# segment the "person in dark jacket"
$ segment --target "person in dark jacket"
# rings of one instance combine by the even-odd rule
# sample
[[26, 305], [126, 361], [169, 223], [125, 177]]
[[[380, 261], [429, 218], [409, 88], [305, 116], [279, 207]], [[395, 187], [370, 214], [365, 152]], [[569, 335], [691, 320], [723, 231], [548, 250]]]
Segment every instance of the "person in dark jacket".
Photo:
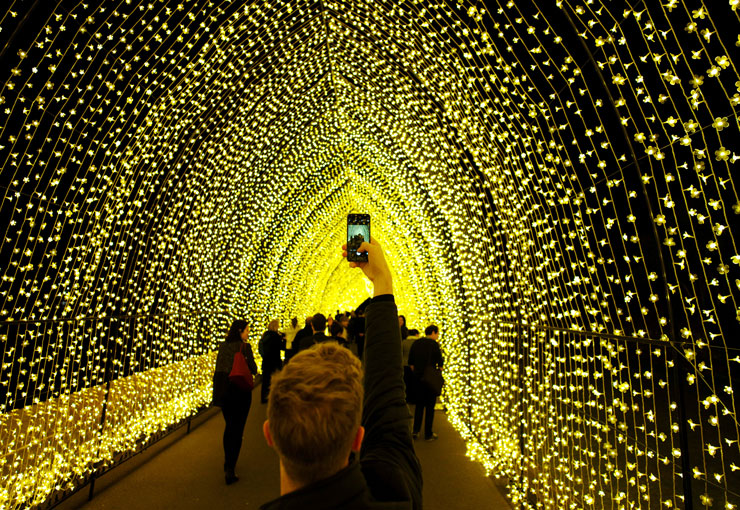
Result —
[[437, 396], [425, 385], [420, 381], [427, 366], [431, 366], [442, 369], [443, 361], [440, 348], [437, 342], [439, 335], [438, 326], [430, 325], [425, 330], [425, 337], [415, 341], [409, 350], [408, 364], [411, 368], [414, 375], [415, 400], [415, 407], [413, 427], [413, 438], [416, 439], [421, 429], [423, 413], [424, 414], [425, 438], [428, 441], [436, 440], [438, 436], [433, 431], [434, 408]]
[[416, 395], [415, 380], [412, 369], [408, 364], [408, 360], [411, 347], [415, 341], [419, 339], [419, 331], [416, 329], [410, 329], [406, 338], [402, 340], [403, 365], [404, 369], [404, 381], [406, 388], [406, 401], [410, 404], [415, 404], [416, 400], [415, 399]]
[[267, 403], [267, 398], [270, 390], [272, 374], [281, 368], [282, 362], [280, 355], [282, 344], [282, 336], [278, 333], [279, 323], [276, 319], [269, 323], [268, 328], [262, 336], [259, 342], [259, 352], [262, 357], [262, 376], [261, 399], [261, 403]]
[[342, 335], [344, 329], [342, 325], [339, 321], [334, 321], [329, 329], [331, 336], [327, 339], [330, 341], [335, 341], [344, 347], [348, 347], [348, 343], [346, 339]]
[[312, 336], [314, 333], [311, 324], [314, 317], [310, 316], [305, 319], [305, 325], [296, 335], [293, 342], [293, 355], [300, 351], [300, 343], [303, 338]]
[[327, 321], [326, 317], [322, 313], [317, 313], [312, 317], [311, 326], [313, 332], [313, 336], [304, 337], [299, 341], [298, 352], [307, 349], [313, 345], [327, 340], [328, 338], [325, 334], [325, 332]]
[[365, 341], [365, 324], [364, 309], [360, 308], [355, 311], [355, 316], [350, 319], [348, 327], [349, 333], [356, 345], [357, 351], [357, 356], [363, 360]]
[[281, 496], [261, 506], [262, 510], [321, 509], [422, 509], [422, 480], [421, 467], [415, 453], [410, 431], [411, 418], [405, 403], [399, 329], [390, 273], [381, 248], [374, 238], [371, 243], [362, 243], [359, 250], [369, 252], [369, 262], [350, 263], [350, 267], [359, 267], [374, 284], [374, 296], [366, 311], [366, 346], [364, 379], [361, 362], [347, 349], [334, 342], [322, 342], [298, 354], [275, 376], [263, 430], [267, 443], [276, 450], [280, 460]]
[[223, 438], [224, 457], [225, 457], [224, 467], [226, 484], [229, 485], [239, 480], [235, 473], [235, 468], [242, 442], [242, 435], [252, 402], [251, 390], [244, 391], [230, 381], [228, 376], [232, 369], [234, 357], [241, 350], [253, 375], [258, 373], [251, 346], [248, 342], [249, 328], [244, 320], [235, 320], [232, 324], [225, 341], [219, 345], [213, 379], [213, 394], [212, 405], [221, 407], [225, 423]]

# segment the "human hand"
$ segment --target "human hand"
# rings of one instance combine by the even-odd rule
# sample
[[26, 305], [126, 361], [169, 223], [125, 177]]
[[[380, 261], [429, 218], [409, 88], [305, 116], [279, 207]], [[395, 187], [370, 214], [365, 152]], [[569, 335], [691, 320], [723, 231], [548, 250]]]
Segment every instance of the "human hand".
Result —
[[[364, 242], [359, 246], [358, 251], [368, 253], [368, 262], [350, 262], [350, 268], [359, 267], [363, 272], [374, 284], [374, 296], [393, 293], [392, 286], [392, 278], [383, 251], [376, 238], [371, 238], [370, 243]], [[343, 256], [347, 258], [346, 244], [342, 246], [343, 252]]]

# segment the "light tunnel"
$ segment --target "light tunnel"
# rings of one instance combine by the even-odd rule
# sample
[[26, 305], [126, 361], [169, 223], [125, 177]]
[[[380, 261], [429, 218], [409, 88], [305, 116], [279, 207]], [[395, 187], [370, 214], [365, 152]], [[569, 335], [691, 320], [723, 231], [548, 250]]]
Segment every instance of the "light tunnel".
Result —
[[234, 318], [246, 318], [257, 332], [273, 320], [353, 309], [371, 294], [370, 284], [340, 257], [347, 213], [367, 212], [392, 269], [398, 309], [415, 328], [438, 323], [446, 362], [444, 401], [449, 419], [468, 442], [468, 454], [492, 473], [507, 477], [510, 500], [519, 508], [738, 508], [740, 437], [733, 389], [738, 378], [740, 318], [738, 143], [740, 4], [737, 0], [640, 2], [502, 1], [327, 1], [64, 0], [54, 3], [14, 1], [0, 13], [0, 194], [0, 314], [2, 414], [0, 418], [0, 508], [23, 508], [74, 490], [126, 454], [209, 403], [215, 348]]

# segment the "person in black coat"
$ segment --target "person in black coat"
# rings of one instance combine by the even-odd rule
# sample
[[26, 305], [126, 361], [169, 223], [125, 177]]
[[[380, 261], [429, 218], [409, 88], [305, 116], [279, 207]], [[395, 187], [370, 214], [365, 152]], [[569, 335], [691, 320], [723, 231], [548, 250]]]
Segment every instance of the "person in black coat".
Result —
[[344, 330], [342, 324], [338, 321], [334, 321], [329, 329], [331, 335], [328, 340], [337, 342], [344, 347], [349, 347], [347, 340], [341, 336]]
[[232, 324], [225, 341], [219, 345], [213, 380], [213, 392], [212, 405], [221, 407], [225, 423], [223, 438], [224, 457], [225, 457], [224, 467], [226, 484], [229, 485], [239, 480], [235, 473], [235, 468], [242, 442], [242, 435], [252, 402], [251, 390], [243, 390], [229, 380], [229, 374], [232, 369], [234, 358], [237, 352], [242, 351], [253, 376], [257, 373], [257, 367], [255, 362], [251, 345], [248, 343], [249, 331], [246, 321], [236, 319]]
[[404, 381], [406, 388], [406, 401], [410, 404], [415, 404], [416, 393], [415, 386], [416, 381], [411, 368], [408, 364], [410, 350], [412, 346], [420, 337], [418, 329], [410, 329], [406, 338], [402, 340], [402, 347], [404, 371]]
[[317, 313], [312, 317], [311, 324], [313, 335], [305, 337], [305, 336], [299, 341], [298, 352], [306, 349], [317, 343], [326, 341], [328, 338], [325, 334], [325, 332], [327, 321], [326, 317], [322, 313]]
[[267, 443], [277, 451], [280, 462], [280, 497], [261, 506], [261, 510], [346, 509], [358, 510], [379, 509], [403, 509], [416, 510], [422, 508], [422, 476], [420, 463], [415, 453], [410, 428], [411, 417], [405, 403], [399, 329], [390, 273], [379, 244], [374, 238], [371, 243], [362, 243], [359, 251], [368, 251], [369, 261], [365, 263], [350, 263], [350, 267], [360, 267], [374, 285], [374, 296], [366, 311], [367, 327], [364, 378], [362, 364], [350, 351], [334, 342], [322, 342], [298, 354], [275, 376], [263, 430]]
[[424, 421], [425, 429], [425, 440], [430, 441], [436, 440], [437, 436], [433, 431], [434, 408], [437, 396], [426, 385], [421, 382], [422, 377], [427, 366], [431, 366], [442, 369], [443, 361], [440, 348], [437, 342], [439, 335], [438, 326], [430, 325], [425, 330], [425, 337], [415, 341], [411, 347], [409, 353], [408, 364], [411, 368], [414, 375], [415, 401], [415, 407], [413, 427], [413, 438], [417, 438], [421, 429], [423, 415], [425, 415]]
[[314, 335], [311, 323], [314, 317], [310, 316], [306, 318], [305, 325], [296, 335], [293, 341], [293, 355], [300, 351], [300, 343], [303, 338], [309, 337]]
[[262, 375], [261, 402], [266, 404], [270, 388], [272, 374], [282, 367], [282, 361], [280, 355], [282, 344], [282, 336], [278, 333], [279, 323], [276, 319], [268, 324], [268, 330], [262, 336], [259, 342], [259, 352], [262, 357]]
[[350, 319], [348, 327], [350, 336], [356, 344], [357, 350], [357, 356], [362, 360], [364, 355], [365, 335], [365, 324], [364, 309], [358, 308], [355, 313], [355, 316]]

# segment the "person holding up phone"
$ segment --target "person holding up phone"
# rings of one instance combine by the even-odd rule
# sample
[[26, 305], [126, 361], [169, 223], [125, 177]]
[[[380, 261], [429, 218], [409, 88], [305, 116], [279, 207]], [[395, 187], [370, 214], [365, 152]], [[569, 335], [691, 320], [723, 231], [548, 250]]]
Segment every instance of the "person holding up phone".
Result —
[[[405, 402], [399, 328], [390, 272], [381, 247], [374, 238], [357, 246], [356, 250], [367, 256], [366, 262], [350, 262], [350, 267], [359, 267], [374, 284], [374, 296], [366, 310], [366, 341], [364, 381], [361, 362], [348, 350], [335, 342], [321, 343], [297, 354], [273, 379], [263, 431], [268, 444], [276, 450], [280, 459], [281, 497], [262, 505], [262, 509], [346, 508], [359, 509], [389, 508], [422, 509], [422, 474], [411, 436], [411, 417]], [[344, 245], [344, 257], [349, 256]]]

